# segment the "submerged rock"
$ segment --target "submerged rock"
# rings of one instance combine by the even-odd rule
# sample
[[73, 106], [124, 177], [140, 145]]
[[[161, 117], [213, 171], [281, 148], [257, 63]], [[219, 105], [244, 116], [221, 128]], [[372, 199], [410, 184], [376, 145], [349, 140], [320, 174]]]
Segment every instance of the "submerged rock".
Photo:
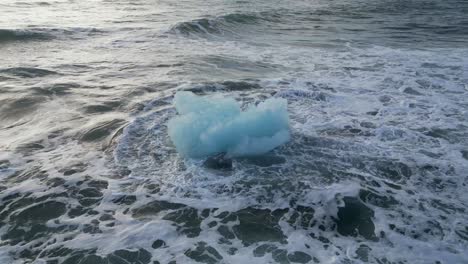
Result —
[[207, 158], [203, 164], [203, 166], [210, 169], [219, 170], [231, 170], [232, 168], [232, 159], [226, 157], [225, 153], [222, 153], [217, 155]]

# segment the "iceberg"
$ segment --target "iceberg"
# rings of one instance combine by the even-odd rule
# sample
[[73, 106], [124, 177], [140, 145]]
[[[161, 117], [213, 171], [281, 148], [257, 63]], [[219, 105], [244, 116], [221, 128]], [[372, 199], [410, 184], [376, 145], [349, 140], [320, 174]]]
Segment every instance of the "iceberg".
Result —
[[168, 121], [168, 134], [177, 150], [182, 156], [192, 158], [201, 158], [213, 155], [224, 153], [229, 157], [251, 156], [263, 154], [289, 141], [290, 135], [289, 119], [286, 99], [280, 98], [271, 98], [258, 104], [249, 106], [242, 112], [240, 103], [233, 99], [219, 95], [211, 96], [198, 96], [190, 92], [184, 91], [176, 93], [173, 104], [179, 114]]

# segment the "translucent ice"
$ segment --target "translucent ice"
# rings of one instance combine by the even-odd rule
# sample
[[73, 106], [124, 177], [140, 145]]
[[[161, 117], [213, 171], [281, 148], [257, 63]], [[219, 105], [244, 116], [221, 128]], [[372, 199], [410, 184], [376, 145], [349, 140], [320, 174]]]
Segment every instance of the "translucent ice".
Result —
[[179, 92], [175, 95], [174, 104], [179, 115], [170, 120], [168, 126], [168, 133], [178, 152], [185, 157], [200, 158], [219, 153], [225, 153], [229, 156], [247, 156], [263, 154], [288, 141], [290, 137], [289, 128], [289, 119], [287, 109], [287, 100], [280, 98], [271, 98], [255, 106], [253, 105], [244, 111], [241, 110], [240, 105], [236, 100], [218, 95], [214, 96], [201, 97], [189, 92]]

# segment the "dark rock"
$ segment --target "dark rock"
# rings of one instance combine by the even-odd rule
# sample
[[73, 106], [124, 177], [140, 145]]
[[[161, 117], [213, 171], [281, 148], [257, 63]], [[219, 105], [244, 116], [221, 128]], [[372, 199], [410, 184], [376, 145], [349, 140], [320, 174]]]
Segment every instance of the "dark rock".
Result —
[[203, 164], [203, 166], [210, 169], [219, 170], [232, 170], [232, 159], [226, 157], [224, 152], [219, 154], [208, 158], [207, 158]]

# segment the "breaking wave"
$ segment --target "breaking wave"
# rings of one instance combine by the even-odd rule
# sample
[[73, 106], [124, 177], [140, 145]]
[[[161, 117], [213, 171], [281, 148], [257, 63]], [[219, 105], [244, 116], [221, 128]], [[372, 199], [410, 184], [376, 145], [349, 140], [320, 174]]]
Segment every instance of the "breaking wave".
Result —
[[170, 29], [170, 33], [180, 34], [185, 36], [198, 35], [222, 35], [237, 34], [238, 30], [245, 30], [245, 26], [253, 26], [257, 24], [270, 22], [274, 20], [274, 19], [261, 13], [233, 13], [215, 17], [201, 18], [185, 22], [181, 22], [177, 24]]

